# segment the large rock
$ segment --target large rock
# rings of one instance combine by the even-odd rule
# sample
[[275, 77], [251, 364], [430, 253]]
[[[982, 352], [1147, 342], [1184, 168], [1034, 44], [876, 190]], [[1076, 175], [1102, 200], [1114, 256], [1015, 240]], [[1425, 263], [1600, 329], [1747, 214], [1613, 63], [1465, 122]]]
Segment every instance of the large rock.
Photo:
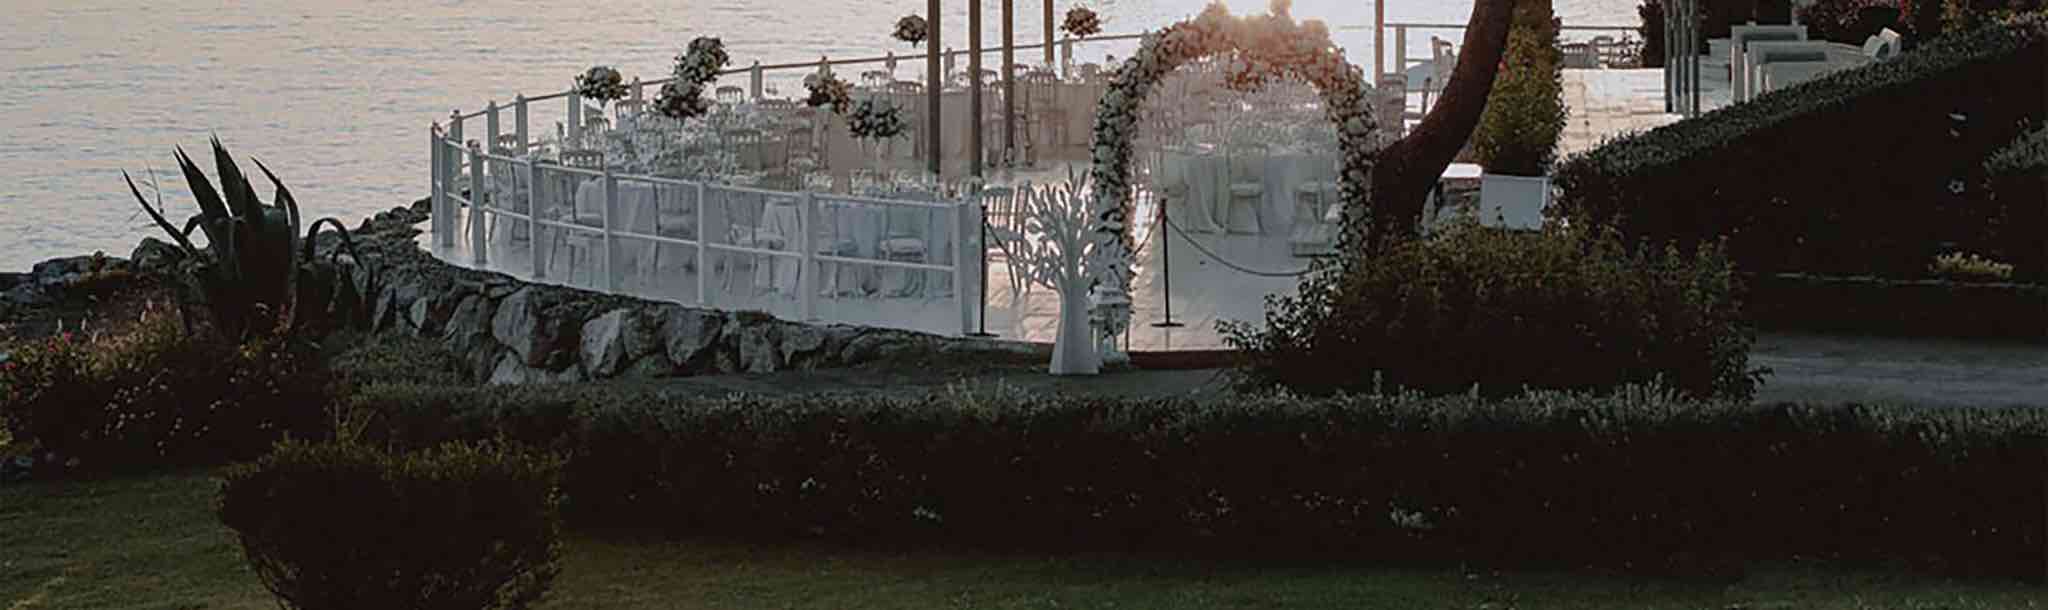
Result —
[[176, 263], [184, 258], [185, 253], [176, 246], [152, 237], [145, 237], [131, 254], [130, 259], [138, 271], [149, 273], [170, 270]]
[[686, 370], [713, 350], [721, 334], [723, 323], [723, 316], [716, 312], [678, 307], [665, 307], [661, 328], [668, 358], [676, 368]]
[[737, 343], [739, 359], [738, 365], [741, 371], [748, 373], [771, 373], [781, 369], [783, 365], [783, 358], [777, 344], [777, 327], [772, 323], [759, 323], [747, 324], [743, 322], [727, 328], [738, 328]]
[[0, 293], [4, 293], [18, 286], [31, 280], [32, 276], [25, 273], [0, 272]]
[[530, 367], [557, 369], [575, 356], [576, 339], [582, 320], [574, 320], [561, 316], [544, 315], [546, 307], [539, 301], [541, 297], [534, 288], [529, 287], [516, 292], [499, 304], [492, 321], [492, 336], [520, 357], [522, 363]]
[[840, 352], [840, 362], [848, 365], [880, 361], [901, 359], [929, 347], [921, 336], [906, 332], [887, 330], [873, 330], [853, 337]]
[[472, 378], [483, 379], [492, 374], [497, 363], [498, 355], [505, 349], [492, 338], [490, 325], [494, 312], [494, 305], [490, 300], [477, 295], [467, 295], [462, 298], [448, 319], [440, 341], [449, 351], [468, 365], [468, 370]]
[[800, 367], [802, 363], [815, 363], [815, 355], [821, 353], [828, 341], [828, 330], [823, 327], [801, 324], [788, 323], [782, 325], [777, 333], [780, 345], [781, 358], [785, 365], [792, 368]]
[[618, 309], [606, 313], [583, 324], [580, 334], [580, 355], [581, 363], [591, 376], [601, 379], [614, 376], [630, 358], [626, 345], [625, 334], [629, 325], [635, 325], [631, 309]]
[[527, 384], [570, 383], [582, 381], [586, 378], [580, 367], [572, 366], [558, 372], [525, 365], [515, 353], [506, 353], [498, 360], [498, 364], [487, 378], [488, 383], [496, 385], [509, 384]]

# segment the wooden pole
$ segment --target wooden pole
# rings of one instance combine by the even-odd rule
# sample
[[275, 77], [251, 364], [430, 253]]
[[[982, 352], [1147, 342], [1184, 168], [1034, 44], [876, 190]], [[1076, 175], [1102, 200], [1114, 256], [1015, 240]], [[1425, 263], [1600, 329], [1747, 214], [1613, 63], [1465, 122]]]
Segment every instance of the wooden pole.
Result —
[[1374, 78], [1375, 83], [1382, 76], [1386, 74], [1385, 65], [1385, 47], [1384, 43], [1385, 29], [1385, 0], [1374, 0], [1375, 8], [1375, 37], [1374, 46], [1375, 50], [1374, 65], [1375, 69]]
[[1004, 0], [1002, 6], [1002, 72], [1000, 76], [1003, 88], [1004, 121], [1003, 119], [1005, 161], [1014, 158], [1016, 147], [1016, 132], [1015, 128], [1016, 106], [1015, 102], [1014, 9], [1015, 0]]
[[1054, 20], [1053, 0], [1043, 0], [1043, 37], [1044, 63], [1050, 69], [1054, 64], [1054, 32], [1056, 28]]
[[984, 156], [983, 137], [984, 128], [982, 120], [983, 98], [981, 8], [981, 0], [968, 0], [969, 8], [969, 59], [968, 64], [970, 92], [969, 96], [970, 132], [970, 175], [978, 178], [983, 175]]
[[944, 80], [941, 63], [941, 0], [928, 0], [929, 35], [925, 42], [928, 46], [927, 59], [927, 169], [936, 176], [941, 171], [942, 121], [941, 105]]

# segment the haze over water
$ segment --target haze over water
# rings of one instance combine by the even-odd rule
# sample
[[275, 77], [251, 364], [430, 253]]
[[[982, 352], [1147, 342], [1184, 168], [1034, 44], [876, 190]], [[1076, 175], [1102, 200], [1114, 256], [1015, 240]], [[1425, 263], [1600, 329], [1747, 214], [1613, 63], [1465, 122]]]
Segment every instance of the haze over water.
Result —
[[[119, 172], [155, 166], [177, 221], [194, 210], [169, 151], [182, 144], [213, 174], [205, 148], [208, 135], [217, 132], [251, 172], [250, 156], [260, 158], [286, 181], [310, 218], [335, 215], [352, 227], [367, 215], [413, 201], [427, 193], [427, 127], [453, 109], [474, 110], [491, 100], [508, 104], [515, 93], [548, 94], [567, 88], [575, 74], [594, 64], [618, 65], [628, 76], [664, 76], [674, 55], [694, 36], [723, 37], [736, 65], [917, 52], [887, 36], [897, 17], [924, 10], [924, 0], [606, 0], [602, 2], [414, 0], [171, 2], [100, 0], [8, 0], [0, 25], [0, 270], [24, 270], [38, 260], [101, 251], [125, 257], [142, 236], [156, 235], [127, 194]], [[1371, 65], [1373, 4], [1364, 0], [1299, 0], [1292, 10], [1298, 19], [1324, 19], [1356, 64]], [[1091, 0], [1110, 34], [1155, 28], [1198, 13], [1207, 0]], [[1557, 0], [1557, 11], [1568, 24], [1634, 25], [1636, 0]], [[1463, 23], [1469, 16], [1470, 0], [1393, 0], [1388, 21]], [[1020, 1], [1015, 35], [1020, 45], [1040, 38], [1039, 1]], [[944, 43], [964, 48], [966, 3], [949, 0]], [[999, 2], [984, 1], [984, 39], [992, 46], [999, 42]], [[1264, 12], [1263, 0], [1229, 0], [1233, 13]], [[1410, 35], [1411, 55], [1426, 54], [1428, 33]], [[1036, 60], [1038, 51], [1022, 51], [1019, 62]], [[745, 85], [744, 77], [728, 77], [719, 83]], [[1075, 3], [1057, 0], [1059, 14]]]

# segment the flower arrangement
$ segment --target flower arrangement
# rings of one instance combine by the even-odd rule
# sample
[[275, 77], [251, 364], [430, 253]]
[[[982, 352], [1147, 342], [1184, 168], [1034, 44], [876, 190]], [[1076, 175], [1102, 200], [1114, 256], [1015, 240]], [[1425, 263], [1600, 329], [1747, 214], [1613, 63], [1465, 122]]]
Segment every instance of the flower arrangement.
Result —
[[923, 17], [914, 14], [903, 17], [897, 21], [892, 36], [900, 41], [907, 42], [915, 46], [920, 44], [927, 40], [929, 35], [929, 27], [927, 22]]
[[807, 105], [814, 108], [828, 106], [833, 114], [845, 116], [852, 107], [851, 92], [851, 84], [832, 75], [826, 75], [822, 77], [807, 80], [806, 84], [809, 94], [806, 100]]
[[624, 98], [629, 92], [620, 72], [609, 66], [594, 66], [576, 78], [575, 93], [581, 97], [606, 103]]
[[654, 101], [654, 108], [663, 115], [674, 119], [683, 120], [702, 116], [710, 111], [711, 102], [703, 93], [716, 78], [718, 71], [731, 62], [719, 38], [699, 37], [690, 42], [685, 53], [677, 57], [672, 80], [664, 85]]
[[1937, 257], [1928, 270], [1937, 277], [1962, 280], [1978, 280], [2003, 281], [2010, 280], [2014, 267], [2010, 264], [2001, 263], [1972, 254], [1967, 254], [1960, 252], [1953, 252]]
[[[1311, 83], [1320, 93], [1324, 115], [1334, 126], [1341, 155], [1340, 190], [1345, 205], [1364, 208], [1366, 181], [1378, 143], [1375, 132], [1377, 125], [1368, 102], [1370, 88], [1361, 69], [1350, 64], [1332, 41], [1327, 26], [1319, 21], [1295, 22], [1288, 14], [1287, 0], [1275, 0], [1269, 15], [1233, 17], [1221, 3], [1212, 3], [1194, 19], [1174, 24], [1145, 36], [1137, 52], [1116, 68], [1096, 111], [1091, 148], [1095, 230], [1102, 247], [1094, 248], [1091, 268], [1101, 293], [1122, 293], [1131, 273], [1131, 247], [1125, 221], [1132, 212], [1131, 183], [1132, 140], [1138, 133], [1142, 102], [1155, 86], [1180, 65], [1205, 57], [1233, 54], [1242, 61], [1228, 75], [1232, 89], [1251, 90], [1281, 78], [1297, 78]], [[1347, 216], [1339, 247], [1364, 231]]]
[[1101, 32], [1101, 20], [1097, 13], [1085, 7], [1072, 7], [1065, 15], [1062, 24], [1062, 30], [1071, 35], [1078, 38], [1084, 38]]
[[880, 141], [901, 136], [908, 127], [900, 108], [891, 103], [870, 98], [859, 102], [848, 117], [849, 134], [856, 138]]

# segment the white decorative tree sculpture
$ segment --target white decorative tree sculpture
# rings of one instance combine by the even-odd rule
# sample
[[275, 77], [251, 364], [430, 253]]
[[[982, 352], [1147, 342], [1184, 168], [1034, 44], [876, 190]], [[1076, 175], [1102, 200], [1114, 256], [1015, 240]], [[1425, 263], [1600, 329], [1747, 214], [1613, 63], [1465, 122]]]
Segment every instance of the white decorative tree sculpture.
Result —
[[1024, 190], [1024, 240], [1010, 258], [1014, 271], [1023, 275], [1031, 282], [1057, 292], [1060, 296], [1059, 324], [1049, 373], [1056, 375], [1092, 375], [1098, 373], [1102, 364], [1090, 315], [1091, 265], [1097, 257], [1092, 255], [1100, 242], [1093, 237], [1091, 202], [1084, 197], [1087, 178], [1071, 179], [1064, 185]]

